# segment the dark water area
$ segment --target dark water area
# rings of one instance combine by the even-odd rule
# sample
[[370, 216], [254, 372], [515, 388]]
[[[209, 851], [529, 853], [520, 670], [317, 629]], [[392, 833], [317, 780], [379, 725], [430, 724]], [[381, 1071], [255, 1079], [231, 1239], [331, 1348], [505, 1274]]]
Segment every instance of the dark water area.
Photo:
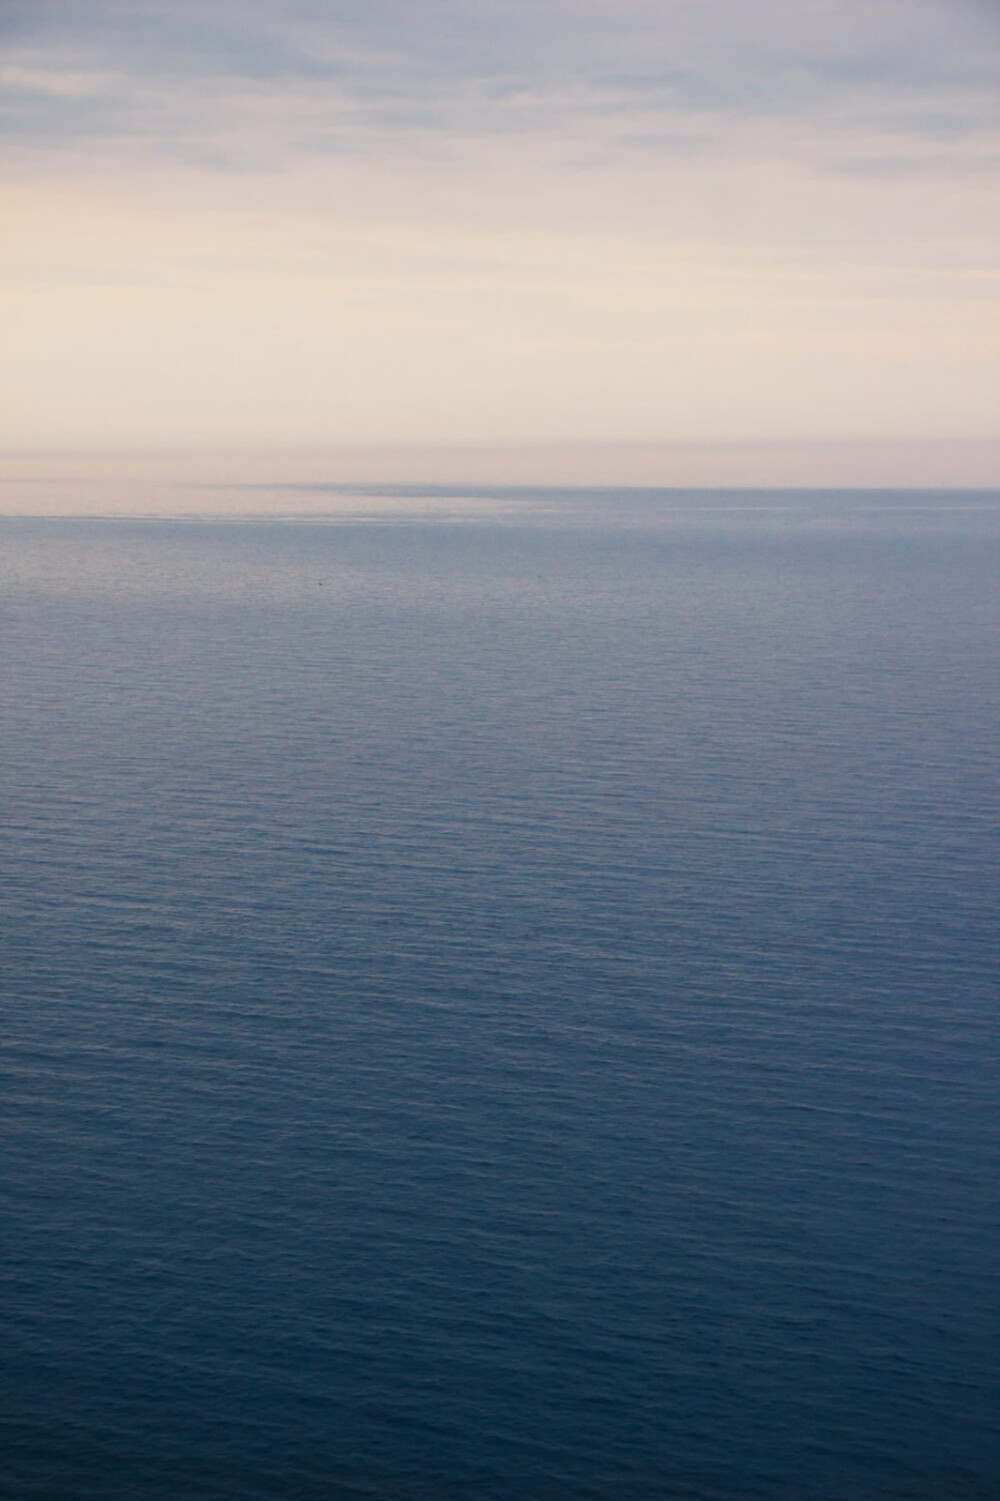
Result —
[[996, 999], [996, 629], [1000, 510], [990, 494], [422, 493], [418, 505], [333, 497], [330, 515], [297, 520], [7, 520], [2, 522], [4, 725], [1, 1495], [21, 1501], [479, 1501], [983, 1501], [1000, 1496], [1000, 1075]]

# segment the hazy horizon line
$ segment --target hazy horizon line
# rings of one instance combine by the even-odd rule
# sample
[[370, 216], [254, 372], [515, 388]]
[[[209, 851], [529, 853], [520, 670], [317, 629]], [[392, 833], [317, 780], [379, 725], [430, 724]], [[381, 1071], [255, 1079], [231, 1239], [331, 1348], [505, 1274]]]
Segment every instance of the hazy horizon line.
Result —
[[100, 514], [176, 514], [179, 493], [184, 491], [184, 514], [203, 512], [205, 491], [229, 491], [226, 512], [242, 507], [241, 496], [252, 487], [256, 497], [272, 491], [272, 510], [288, 514], [289, 497], [309, 486], [313, 494], [366, 486], [736, 490], [991, 490], [1000, 488], [1000, 440], [994, 439], [856, 440], [808, 442], [745, 440], [616, 443], [604, 442], [325, 444], [231, 443], [85, 448], [79, 447], [0, 449], [0, 515], [95, 515], [95, 486], [100, 488]]

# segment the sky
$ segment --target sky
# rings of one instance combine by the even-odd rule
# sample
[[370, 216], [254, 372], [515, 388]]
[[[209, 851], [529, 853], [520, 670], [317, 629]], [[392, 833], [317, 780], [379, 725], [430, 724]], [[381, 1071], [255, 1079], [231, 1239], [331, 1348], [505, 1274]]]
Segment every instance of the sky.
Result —
[[1000, 5], [988, 0], [171, 0], [0, 0], [0, 188], [1, 447], [12, 450], [217, 444], [479, 446], [611, 445], [896, 445], [979, 445], [1000, 439], [1000, 339], [997, 322]]

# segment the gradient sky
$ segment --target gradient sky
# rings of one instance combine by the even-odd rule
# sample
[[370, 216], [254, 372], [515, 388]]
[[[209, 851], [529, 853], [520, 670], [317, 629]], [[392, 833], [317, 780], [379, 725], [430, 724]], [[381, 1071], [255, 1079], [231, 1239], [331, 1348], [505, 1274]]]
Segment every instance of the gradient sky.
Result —
[[286, 443], [686, 443], [990, 438], [998, 433], [997, 251], [1000, 9], [992, 0], [310, 0], [0, 0], [4, 227], [0, 249], [0, 316], [4, 332], [0, 441], [5, 447], [267, 441]]

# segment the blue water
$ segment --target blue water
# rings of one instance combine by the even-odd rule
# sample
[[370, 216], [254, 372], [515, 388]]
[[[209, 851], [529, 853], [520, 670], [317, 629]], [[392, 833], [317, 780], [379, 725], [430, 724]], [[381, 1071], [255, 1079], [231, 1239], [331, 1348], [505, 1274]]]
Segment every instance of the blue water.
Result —
[[989, 494], [485, 493], [348, 498], [330, 491], [330, 515], [294, 520], [9, 520], [3, 524], [4, 733], [3, 1497], [44, 1501], [342, 1501], [640, 1501], [980, 1501], [1000, 1495], [999, 1064], [995, 964], [995, 655], [1000, 509]]

